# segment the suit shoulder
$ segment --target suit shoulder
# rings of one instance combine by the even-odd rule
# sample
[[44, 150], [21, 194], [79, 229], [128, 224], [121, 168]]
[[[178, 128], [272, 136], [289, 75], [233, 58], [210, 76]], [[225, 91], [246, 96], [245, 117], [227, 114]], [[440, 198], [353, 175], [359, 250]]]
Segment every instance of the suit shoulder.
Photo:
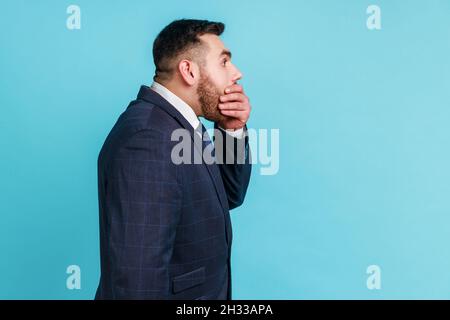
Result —
[[171, 116], [159, 107], [143, 100], [135, 100], [130, 103], [125, 111], [121, 115], [117, 121], [115, 127], [117, 126], [119, 130], [123, 130], [132, 135], [137, 132], [143, 130], [149, 130], [162, 133], [160, 134], [169, 134], [174, 129], [178, 128], [179, 126], [178, 122]]
[[142, 135], [143, 131], [151, 132], [153, 139], [164, 141], [170, 141], [170, 136], [172, 132], [180, 126], [176, 120], [159, 107], [145, 101], [139, 99], [130, 102], [127, 108], [119, 117], [106, 138], [99, 156], [106, 153], [108, 154], [116, 152], [133, 138], [137, 135]]

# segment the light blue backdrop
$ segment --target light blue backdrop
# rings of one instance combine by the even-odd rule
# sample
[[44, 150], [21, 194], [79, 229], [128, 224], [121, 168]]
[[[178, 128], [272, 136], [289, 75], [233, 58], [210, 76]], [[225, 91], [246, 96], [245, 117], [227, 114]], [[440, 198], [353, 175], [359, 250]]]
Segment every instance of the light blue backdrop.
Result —
[[[233, 52], [233, 59], [244, 75], [242, 83], [252, 103], [251, 128], [280, 129], [280, 170], [273, 176], [259, 175], [259, 165], [255, 165], [245, 204], [232, 212], [233, 232], [233, 298], [238, 299], [333, 299], [450, 298], [450, 18], [450, 0], [418, 1], [343, 1], [136, 1], [11, 1], [0, 2], [0, 298], [49, 299], [93, 299], [99, 276], [99, 259], [96, 163], [98, 152], [107, 134], [119, 115], [136, 95], [141, 84], [150, 85], [154, 70], [151, 52], [152, 43], [159, 30], [174, 19], [187, 17], [222, 21], [227, 25], [223, 40]], [[366, 26], [366, 9], [371, 3], [381, 7], [382, 29], [369, 31]], [[66, 289], [66, 267], [73, 264], [81, 266], [81, 290]], [[71, 3], [81, 7], [81, 30], [68, 30], [66, 9]], [[366, 268], [373, 263], [381, 268], [381, 290], [368, 290]]]

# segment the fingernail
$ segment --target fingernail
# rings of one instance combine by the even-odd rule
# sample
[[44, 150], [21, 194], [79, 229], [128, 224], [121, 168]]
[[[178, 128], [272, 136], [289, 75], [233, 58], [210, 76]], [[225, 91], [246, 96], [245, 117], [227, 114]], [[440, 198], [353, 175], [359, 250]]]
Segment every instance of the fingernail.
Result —
[[226, 89], [225, 90], [226, 93], [230, 92], [230, 89], [228, 88]]

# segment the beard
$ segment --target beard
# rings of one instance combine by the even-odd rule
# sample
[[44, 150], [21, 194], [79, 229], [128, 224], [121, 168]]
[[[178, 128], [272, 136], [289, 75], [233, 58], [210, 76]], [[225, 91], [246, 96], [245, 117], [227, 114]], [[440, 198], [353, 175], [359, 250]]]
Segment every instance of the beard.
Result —
[[224, 120], [227, 116], [222, 115], [218, 107], [219, 102], [219, 98], [222, 93], [212, 81], [205, 70], [201, 70], [199, 82], [197, 89], [197, 93], [199, 98], [200, 105], [204, 118], [210, 121], [217, 122]]

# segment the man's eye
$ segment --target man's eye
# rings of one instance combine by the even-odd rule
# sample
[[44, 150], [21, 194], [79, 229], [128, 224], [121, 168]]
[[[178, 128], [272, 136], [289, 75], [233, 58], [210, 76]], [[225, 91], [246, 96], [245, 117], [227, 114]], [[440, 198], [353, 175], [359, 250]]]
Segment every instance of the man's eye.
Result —
[[225, 65], [228, 60], [226, 59], [223, 60], [223, 64], [225, 67]]

